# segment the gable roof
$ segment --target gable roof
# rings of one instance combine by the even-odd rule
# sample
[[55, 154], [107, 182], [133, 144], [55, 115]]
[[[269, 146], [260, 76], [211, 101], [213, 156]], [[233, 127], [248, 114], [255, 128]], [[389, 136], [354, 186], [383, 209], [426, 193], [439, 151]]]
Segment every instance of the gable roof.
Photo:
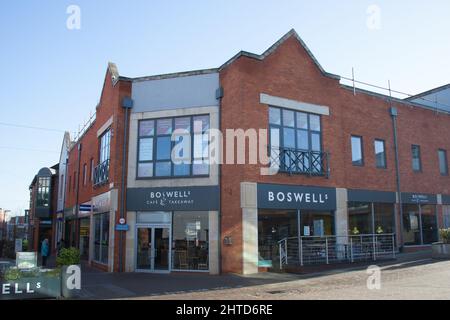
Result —
[[219, 66], [219, 71], [225, 68], [231, 64], [236, 60], [242, 56], [244, 56], [255, 59], [259, 60], [263, 60], [274, 51], [289, 38], [294, 37], [300, 44], [305, 50], [316, 66], [320, 71], [323, 75], [340, 81], [341, 77], [338, 75], [333, 74], [325, 71], [306, 44], [300, 37], [295, 30], [296, 29], [292, 29], [282, 37], [270, 47], [266, 51], [260, 55], [245, 51], [241, 51], [234, 56], [226, 62], [220, 67]]

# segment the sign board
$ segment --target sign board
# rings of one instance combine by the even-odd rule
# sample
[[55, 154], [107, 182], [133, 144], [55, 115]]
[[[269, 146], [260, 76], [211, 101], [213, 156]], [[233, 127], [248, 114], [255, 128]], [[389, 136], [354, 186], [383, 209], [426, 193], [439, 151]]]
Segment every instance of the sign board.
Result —
[[115, 226], [115, 230], [118, 231], [128, 231], [129, 229], [129, 225], [127, 224], [118, 224]]
[[37, 252], [16, 252], [16, 266], [20, 269], [27, 269], [36, 268], [37, 266]]
[[23, 240], [21, 239], [15, 239], [15, 252], [18, 253], [16, 252], [21, 252], [23, 250], [22, 247]]
[[442, 195], [442, 203], [445, 205], [449, 205], [450, 203], [450, 195]]
[[396, 192], [374, 191], [372, 190], [348, 189], [347, 193], [348, 195], [348, 201], [364, 202], [387, 203], [396, 203]]
[[432, 194], [411, 193], [402, 193], [402, 201], [403, 203], [414, 204], [437, 204], [437, 196]]
[[194, 186], [190, 187], [172, 187], [150, 188], [127, 188], [127, 211], [172, 211], [176, 210], [185, 211], [197, 210], [202, 211], [215, 210], [219, 209], [219, 186]]
[[109, 191], [92, 198], [92, 208], [95, 213], [98, 213], [109, 212], [111, 208], [111, 191]]
[[257, 202], [258, 208], [267, 209], [298, 209], [321, 210], [336, 210], [336, 189], [332, 188], [291, 185], [267, 184], [257, 184]]

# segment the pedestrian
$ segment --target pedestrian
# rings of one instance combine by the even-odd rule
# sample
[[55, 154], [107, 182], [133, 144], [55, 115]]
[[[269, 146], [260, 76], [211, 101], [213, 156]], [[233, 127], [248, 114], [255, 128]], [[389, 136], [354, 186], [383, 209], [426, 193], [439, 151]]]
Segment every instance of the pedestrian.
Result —
[[42, 243], [41, 246], [42, 265], [43, 266], [45, 267], [47, 263], [47, 259], [49, 254], [49, 242], [47, 238], [45, 238]]

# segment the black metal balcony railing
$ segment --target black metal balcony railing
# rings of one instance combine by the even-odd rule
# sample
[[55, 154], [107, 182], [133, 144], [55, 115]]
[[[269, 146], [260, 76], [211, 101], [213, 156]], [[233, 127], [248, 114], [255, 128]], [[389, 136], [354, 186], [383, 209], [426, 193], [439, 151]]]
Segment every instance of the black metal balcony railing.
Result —
[[322, 176], [329, 177], [329, 154], [326, 152], [285, 148], [271, 148], [270, 155], [270, 164], [272, 169], [276, 169], [280, 172], [292, 174], [303, 174], [313, 176]]
[[94, 186], [99, 186], [104, 184], [108, 182], [109, 178], [109, 166], [110, 160], [108, 159], [98, 165], [94, 168]]

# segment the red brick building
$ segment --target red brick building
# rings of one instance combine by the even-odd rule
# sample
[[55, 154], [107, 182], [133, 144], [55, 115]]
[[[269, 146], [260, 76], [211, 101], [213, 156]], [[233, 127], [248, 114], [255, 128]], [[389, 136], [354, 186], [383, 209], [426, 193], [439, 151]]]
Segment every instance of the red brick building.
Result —
[[[269, 131], [269, 144], [280, 146], [279, 160], [288, 172], [265, 176], [260, 174], [261, 165], [221, 165], [221, 223], [222, 237], [232, 237], [232, 245], [222, 244], [222, 272], [256, 272], [260, 260], [272, 260], [272, 251], [262, 257], [263, 237], [271, 238], [263, 232], [264, 219], [273, 219], [272, 232], [278, 235], [278, 229], [289, 226], [289, 212], [282, 212], [290, 209], [294, 222], [298, 211], [300, 223], [274, 240], [300, 236], [327, 235], [347, 236], [353, 232], [373, 234], [384, 229], [396, 234], [396, 245], [422, 246], [437, 240], [437, 228], [443, 224], [442, 209], [448, 210], [450, 187], [449, 169], [440, 172], [439, 158], [450, 148], [450, 115], [445, 110], [436, 110], [404, 100], [394, 98], [342, 85], [339, 76], [326, 73], [296, 33], [292, 30], [261, 55], [242, 52], [220, 67], [220, 82], [224, 93], [221, 104], [221, 129], [265, 129]], [[275, 195], [282, 185], [293, 191], [302, 186], [301, 192], [307, 192], [309, 186], [330, 188], [336, 192], [336, 204], [325, 210], [300, 204], [283, 206], [282, 202], [273, 206], [259, 203], [272, 185]], [[399, 191], [397, 182], [393, 120], [396, 121], [400, 187]], [[376, 216], [391, 216], [389, 223], [371, 222], [374, 211]], [[398, 200], [398, 191], [402, 193], [402, 209]], [[393, 118], [390, 108], [399, 114]], [[272, 249], [277, 244], [266, 244]], [[262, 184], [271, 184], [262, 190]], [[312, 164], [315, 156], [317, 165]], [[309, 165], [302, 162], [309, 159]], [[310, 217], [302, 217], [303, 212]]]
[[123, 100], [131, 95], [131, 86], [127, 79], [119, 77], [116, 66], [110, 63], [107, 70], [99, 103], [96, 109], [95, 117], [71, 146], [69, 153], [66, 180], [65, 213], [64, 211], [65, 226], [64, 239], [66, 246], [74, 246], [79, 248], [83, 259], [105, 271], [119, 271], [119, 253], [120, 233], [115, 230], [115, 225], [119, 222], [122, 199], [123, 181], [122, 177], [123, 173], [122, 168], [126, 168], [126, 163], [123, 163], [125, 111], [122, 105]]
[[[415, 99], [404, 100], [343, 85], [339, 76], [326, 72], [293, 29], [261, 55], [242, 51], [219, 68], [137, 78], [120, 77], [114, 64], [109, 65], [95, 119], [71, 147], [68, 159], [64, 219], [66, 244], [80, 248], [83, 258], [103, 270], [162, 272], [178, 271], [255, 273], [262, 268], [275, 268], [293, 263], [300, 265], [369, 259], [403, 250], [426, 248], [438, 238], [438, 230], [450, 222], [450, 181], [446, 151], [450, 149], [450, 114], [445, 108], [433, 108]], [[220, 129], [223, 134], [223, 159], [234, 158], [232, 163], [212, 164], [211, 146], [196, 142], [195, 135], [210, 135], [210, 129]], [[241, 144], [228, 149], [227, 145], [240, 139], [225, 134], [228, 129], [242, 129], [246, 143], [244, 164], [240, 164], [235, 154], [243, 150]], [[186, 143], [189, 147], [189, 154], [180, 153], [187, 162], [175, 163], [170, 152], [172, 148]], [[249, 151], [252, 139], [260, 134], [258, 160], [269, 154], [269, 161], [255, 161]], [[183, 128], [184, 134], [173, 136], [176, 128]], [[128, 124], [125, 113], [133, 102]], [[120, 223], [129, 230], [115, 231]]]

